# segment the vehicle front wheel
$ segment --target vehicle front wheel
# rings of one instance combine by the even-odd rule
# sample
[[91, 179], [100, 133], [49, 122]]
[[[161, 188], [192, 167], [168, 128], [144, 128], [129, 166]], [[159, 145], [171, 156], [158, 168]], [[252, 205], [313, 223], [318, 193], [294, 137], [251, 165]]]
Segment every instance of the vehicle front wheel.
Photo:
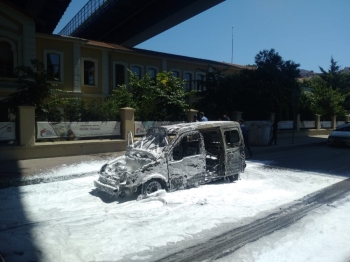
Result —
[[142, 194], [147, 195], [155, 192], [159, 190], [163, 189], [163, 187], [161, 183], [158, 180], [152, 179], [143, 184], [142, 190]]

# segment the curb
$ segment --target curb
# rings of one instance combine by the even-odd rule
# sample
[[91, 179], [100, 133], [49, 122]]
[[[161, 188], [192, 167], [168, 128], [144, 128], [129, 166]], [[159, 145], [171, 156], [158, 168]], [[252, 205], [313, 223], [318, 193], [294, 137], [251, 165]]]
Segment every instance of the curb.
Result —
[[24, 177], [20, 178], [1, 180], [0, 181], [0, 189], [2, 189], [12, 187], [16, 187], [30, 185], [45, 183], [57, 182], [61, 181], [68, 180], [85, 177], [90, 176], [97, 174], [97, 172], [90, 172], [86, 173], [81, 173], [55, 177], [47, 177], [25, 178]]
[[[26, 178], [25, 176], [21, 178], [17, 178], [11, 179], [11, 178], [0, 180], [0, 189], [30, 185], [45, 183], [55, 182], [74, 179], [79, 178], [90, 176], [97, 174], [97, 172], [90, 172], [86, 173], [78, 173], [64, 176], [50, 177], [46, 176], [44, 177]], [[260, 155], [264, 153], [271, 152], [291, 150], [292, 149], [306, 147], [322, 146], [322, 145], [326, 146], [326, 142], [315, 142], [313, 143], [293, 144], [289, 145], [273, 146], [251, 146], [253, 151], [254, 155]]]

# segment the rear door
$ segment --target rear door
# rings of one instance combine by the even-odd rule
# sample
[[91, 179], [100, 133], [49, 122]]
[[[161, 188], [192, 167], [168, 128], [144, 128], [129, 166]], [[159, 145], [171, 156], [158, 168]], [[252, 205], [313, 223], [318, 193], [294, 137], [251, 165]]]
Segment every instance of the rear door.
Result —
[[204, 183], [206, 166], [205, 165], [204, 143], [202, 135], [197, 131], [191, 131], [183, 134], [177, 139], [170, 150], [167, 158], [169, 177], [169, 182], [170, 190], [176, 190], [182, 188], [188, 188], [196, 186], [200, 184]]
[[240, 130], [236, 127], [231, 127], [233, 128], [227, 128], [223, 129], [223, 135], [225, 143], [225, 157], [226, 155], [225, 164], [225, 176], [229, 176], [237, 174], [244, 171], [244, 160], [245, 162], [243, 151], [241, 146], [242, 140], [242, 135]]

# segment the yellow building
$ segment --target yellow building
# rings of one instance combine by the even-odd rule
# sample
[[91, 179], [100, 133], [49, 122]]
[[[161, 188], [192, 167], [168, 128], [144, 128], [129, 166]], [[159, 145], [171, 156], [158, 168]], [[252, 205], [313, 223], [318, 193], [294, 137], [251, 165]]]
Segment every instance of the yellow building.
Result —
[[[178, 77], [187, 81], [186, 89], [191, 90], [201, 90], [205, 89], [198, 80], [203, 80], [205, 76], [203, 72], [197, 69], [207, 69], [209, 65], [219, 69], [227, 69], [226, 74], [234, 74], [247, 67], [242, 66], [195, 58], [145, 50], [72, 37], [46, 34], [36, 32], [36, 20], [14, 6], [0, 2], [0, 101], [17, 90], [12, 77], [13, 69], [19, 65], [30, 66], [30, 59], [36, 59], [42, 61], [57, 87], [67, 92], [71, 96], [101, 101], [112, 93], [113, 89], [119, 85], [128, 83], [128, 68], [141, 77], [148, 72], [153, 75], [161, 71], [172, 71]], [[2, 108], [0, 117], [4, 119], [6, 109]]]

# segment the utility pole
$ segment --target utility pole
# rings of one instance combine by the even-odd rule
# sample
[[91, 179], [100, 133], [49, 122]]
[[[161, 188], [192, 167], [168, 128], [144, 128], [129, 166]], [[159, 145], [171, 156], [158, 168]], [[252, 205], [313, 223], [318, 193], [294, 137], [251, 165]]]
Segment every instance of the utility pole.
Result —
[[233, 26], [232, 28], [232, 44], [231, 57], [231, 65], [233, 62]]

